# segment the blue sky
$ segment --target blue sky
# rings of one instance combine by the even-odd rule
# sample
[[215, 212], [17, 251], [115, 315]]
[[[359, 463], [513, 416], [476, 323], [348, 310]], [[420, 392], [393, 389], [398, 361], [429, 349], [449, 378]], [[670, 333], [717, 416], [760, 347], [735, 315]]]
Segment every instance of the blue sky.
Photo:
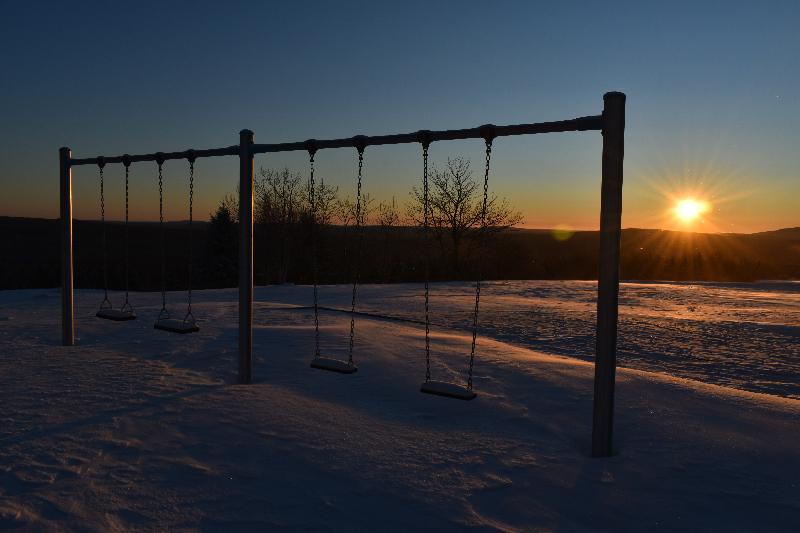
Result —
[[[750, 231], [800, 225], [800, 154], [800, 98], [800, 39], [796, 34], [800, 5], [796, 2], [405, 2], [175, 2], [126, 4], [111, 2], [1, 4], [0, 39], [4, 75], [0, 91], [0, 184], [0, 215], [57, 217], [57, 148], [70, 145], [76, 157], [235, 145], [240, 128], [254, 129], [258, 143], [473, 126], [571, 118], [601, 112], [603, 92], [616, 89], [628, 93], [624, 226], [676, 227], [668, 213], [675, 199], [690, 194], [707, 198], [714, 208], [691, 229], [710, 231]], [[493, 190], [512, 199], [530, 226], [597, 227], [601, 139], [598, 133], [576, 133], [498, 140], [494, 154]], [[420, 155], [417, 146], [369, 148], [365, 168], [365, 189], [377, 198], [405, 200], [419, 175]], [[236, 190], [237, 161], [230, 158], [198, 162], [199, 212], [209, 213], [223, 194]], [[133, 166], [132, 209], [138, 219], [157, 217], [154, 164]], [[317, 168], [344, 192], [352, 191], [355, 162], [352, 151], [321, 152]], [[75, 170], [75, 211], [78, 218], [97, 217], [96, 168]], [[175, 161], [165, 167], [170, 218], [185, 218], [186, 167]], [[480, 142], [435, 143], [431, 158], [440, 164], [449, 156], [464, 155], [480, 166]], [[256, 166], [307, 169], [304, 154], [259, 156]], [[121, 217], [121, 167], [108, 169], [111, 216]]]

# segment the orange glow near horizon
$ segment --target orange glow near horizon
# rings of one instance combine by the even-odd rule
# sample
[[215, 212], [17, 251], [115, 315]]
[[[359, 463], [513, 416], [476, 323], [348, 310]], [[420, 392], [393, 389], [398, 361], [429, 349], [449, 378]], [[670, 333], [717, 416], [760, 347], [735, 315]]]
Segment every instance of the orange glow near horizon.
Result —
[[748, 212], [750, 201], [759, 201], [763, 196], [763, 191], [754, 190], [748, 175], [741, 169], [733, 169], [712, 159], [695, 161], [688, 157], [682, 165], [670, 161], [650, 168], [639, 169], [641, 186], [635, 193], [640, 200], [627, 209], [628, 216], [637, 220], [636, 226], [681, 231], [712, 233], [748, 231], [753, 216]]

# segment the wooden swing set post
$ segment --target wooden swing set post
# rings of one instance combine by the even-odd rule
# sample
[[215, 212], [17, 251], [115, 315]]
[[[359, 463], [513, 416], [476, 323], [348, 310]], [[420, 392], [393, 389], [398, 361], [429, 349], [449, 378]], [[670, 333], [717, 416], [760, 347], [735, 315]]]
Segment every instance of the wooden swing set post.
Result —
[[71, 149], [62, 146], [59, 150], [60, 182], [60, 212], [61, 234], [61, 306], [62, 346], [73, 346], [75, 342], [74, 313], [73, 242], [72, 219], [72, 186]]
[[592, 456], [597, 457], [607, 457], [613, 455], [613, 430], [618, 310], [623, 172], [625, 111], [625, 93], [611, 92], [604, 95], [601, 202], [596, 341], [592, 445]]
[[252, 131], [244, 129], [240, 133], [239, 155], [240, 165], [239, 200], [239, 220], [240, 232], [239, 255], [239, 363], [238, 380], [240, 384], [248, 384], [252, 382], [253, 310], [254, 280], [253, 275], [253, 245], [254, 169], [254, 156], [252, 150], [254, 135]]

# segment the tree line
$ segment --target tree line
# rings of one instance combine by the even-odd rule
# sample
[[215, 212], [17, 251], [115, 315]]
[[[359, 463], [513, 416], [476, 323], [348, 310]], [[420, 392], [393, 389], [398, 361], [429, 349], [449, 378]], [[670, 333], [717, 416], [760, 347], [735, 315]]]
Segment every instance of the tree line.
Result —
[[[449, 158], [442, 168], [433, 165], [429, 172], [428, 235], [422, 233], [425, 209], [422, 186], [414, 186], [405, 202], [401, 203], [395, 197], [380, 202], [368, 193], [363, 193], [359, 206], [352, 196], [340, 194], [339, 189], [320, 177], [316, 181], [312, 197], [309, 182], [303, 174], [288, 169], [259, 169], [255, 181], [254, 220], [256, 248], [256, 280], [262, 283], [308, 282], [312, 275], [312, 249], [316, 249], [320, 277], [323, 282], [341, 282], [349, 279], [358, 260], [360, 273], [369, 280], [379, 282], [399, 281], [419, 276], [425, 257], [418, 252], [423, 249], [430, 261], [433, 274], [437, 279], [458, 279], [474, 277], [474, 265], [467, 266], [475, 257], [477, 247], [492, 234], [518, 224], [522, 217], [506, 198], [487, 192], [485, 222], [482, 226], [483, 186], [474, 177], [470, 161], [462, 157]], [[231, 282], [236, 279], [236, 240], [238, 207], [236, 196], [228, 193], [211, 216], [209, 240], [209, 256], [211, 267], [221, 279]]]
[[[488, 194], [486, 228], [480, 229], [480, 211], [483, 198], [482, 175], [475, 179], [468, 160], [457, 157], [429, 171], [430, 230], [426, 239], [423, 230], [423, 194], [419, 178], [406, 197], [379, 201], [365, 193], [361, 205], [363, 231], [355, 232], [356, 201], [319, 176], [314, 190], [316, 217], [312, 217], [309, 184], [305, 176], [289, 169], [260, 169], [257, 175], [255, 205], [255, 277], [257, 284], [313, 281], [312, 232], [315, 237], [320, 283], [349, 283], [357, 264], [362, 282], [418, 282], [424, 279], [427, 255], [431, 280], [473, 280], [480, 264], [485, 279], [596, 279], [599, 243], [597, 231], [569, 233], [513, 228], [522, 218], [507, 199]], [[800, 227], [756, 234], [700, 234], [647, 229], [627, 229], [622, 231], [621, 272], [622, 279], [663, 280], [750, 281], [760, 279], [800, 279]], [[107, 232], [108, 285], [115, 290], [123, 289], [127, 270], [131, 290], [158, 290], [161, 286], [160, 225], [155, 222], [132, 223], [127, 234], [123, 223], [108, 222], [105, 229], [98, 221], [74, 221], [75, 285], [80, 288], [103, 287], [103, 232]], [[195, 288], [231, 287], [238, 285], [238, 207], [235, 195], [223, 197], [207, 222], [195, 222], [191, 231], [194, 253], [189, 266], [189, 225], [182, 221], [164, 225], [166, 287], [171, 290], [186, 289], [190, 267]], [[58, 220], [0, 218], [0, 289], [59, 286], [60, 236]], [[129, 235], [129, 254], [125, 250], [125, 234]], [[123, 262], [129, 256], [129, 269]]]

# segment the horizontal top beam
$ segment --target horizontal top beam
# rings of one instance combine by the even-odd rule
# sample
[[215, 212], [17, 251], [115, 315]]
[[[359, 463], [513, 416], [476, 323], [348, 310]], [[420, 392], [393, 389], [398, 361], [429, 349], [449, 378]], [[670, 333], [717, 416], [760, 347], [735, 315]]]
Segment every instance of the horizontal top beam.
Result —
[[[488, 125], [465, 129], [432, 131], [426, 130], [410, 133], [375, 136], [365, 136], [361, 135], [347, 138], [324, 140], [310, 140], [298, 142], [267, 144], [252, 144], [251, 154], [283, 152], [303, 150], [317, 150], [329, 148], [343, 148], [347, 147], [364, 148], [368, 146], [454, 140], [490, 138], [507, 136], [576, 131], [603, 130], [603, 118], [600, 114], [567, 120], [537, 123], [500, 126]], [[70, 166], [138, 162], [223, 156], [239, 154], [239, 144], [230, 147], [212, 149], [106, 157], [80, 158], [70, 159]]]
[[101, 157], [70, 159], [70, 166], [85, 165], [99, 165], [101, 161], [105, 164], [118, 163], [125, 163], [126, 159], [129, 163], [149, 161], [167, 160], [182, 159], [223, 156], [226, 155], [237, 155], [239, 152], [239, 146], [235, 145], [230, 147], [222, 148], [195, 150], [188, 150], [180, 152], [157, 153], [133, 155], [127, 155], [107, 157], [99, 156]]
[[270, 144], [254, 144], [251, 151], [255, 154], [262, 153], [307, 150], [312, 147], [317, 150], [327, 148], [362, 147], [379, 145], [413, 143], [422, 142], [423, 139], [429, 142], [449, 140], [477, 139], [491, 137], [574, 131], [602, 130], [603, 123], [602, 116], [596, 115], [560, 121], [501, 126], [488, 125], [465, 129], [432, 131], [426, 130], [411, 133], [375, 136], [358, 136], [346, 138], [327, 140], [310, 140], [301, 142]]

